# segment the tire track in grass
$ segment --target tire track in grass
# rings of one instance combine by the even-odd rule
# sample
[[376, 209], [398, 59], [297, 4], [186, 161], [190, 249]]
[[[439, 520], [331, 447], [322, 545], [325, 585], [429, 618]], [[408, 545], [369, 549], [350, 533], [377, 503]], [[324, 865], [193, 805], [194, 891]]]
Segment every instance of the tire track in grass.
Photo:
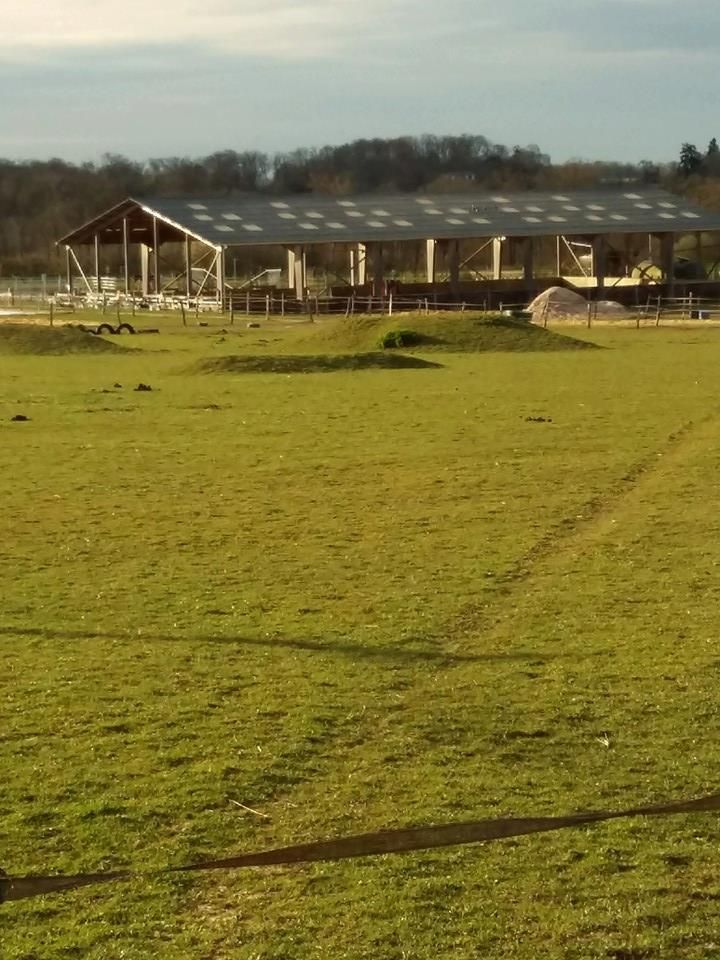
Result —
[[[446, 664], [435, 664], [422, 681], [407, 688], [399, 694], [391, 712], [373, 713], [369, 738], [358, 728], [354, 740], [344, 753], [340, 764], [351, 768], [372, 741], [389, 743], [388, 736], [403, 713], [414, 710], [424, 713], [436, 697], [439, 681], [468, 668], [469, 664], [454, 662], [452, 658], [460, 645], [467, 651], [468, 638], [482, 636], [486, 667], [520, 658], [507, 651], [496, 650], [493, 641], [498, 629], [505, 633], [509, 620], [502, 615], [511, 609], [510, 620], [515, 622], [522, 614], [522, 599], [537, 572], [547, 563], [556, 564], [569, 551], [585, 543], [590, 537], [604, 535], [603, 527], [630, 497], [637, 495], [644, 481], [656, 476], [659, 471], [672, 470], [678, 460], [685, 457], [688, 443], [698, 441], [704, 431], [715, 424], [718, 415], [714, 413], [698, 421], [688, 421], [670, 434], [662, 445], [631, 465], [611, 491], [591, 497], [576, 514], [561, 521], [543, 536], [498, 578], [502, 582], [483, 603], [468, 605], [446, 629], [448, 660]], [[527, 651], [526, 662], [551, 660], [556, 655], [540, 654]], [[310, 787], [319, 781], [309, 781], [306, 785]]]
[[537, 565], [563, 552], [574, 542], [590, 535], [595, 526], [611, 512], [619, 509], [625, 499], [634, 493], [642, 481], [667, 463], [667, 458], [681, 456], [685, 445], [698, 430], [713, 422], [717, 415], [713, 413], [699, 421], [688, 421], [669, 434], [662, 446], [650, 452], [630, 466], [611, 491], [598, 494], [586, 501], [575, 515], [566, 517], [548, 531], [528, 550], [495, 578], [496, 587], [484, 603], [472, 602], [465, 607], [448, 627], [448, 636], [461, 637], [484, 628], [491, 629], [497, 621], [492, 616], [496, 607], [503, 608], [532, 577]]
[[[627, 507], [627, 500], [641, 495], [644, 482], [656, 481], [658, 477], [675, 470], [679, 461], [687, 460], [688, 446], [706, 445], [706, 435], [712, 436], [717, 433], [717, 414], [713, 413], [699, 421], [690, 421], [669, 435], [666, 443], [631, 466], [622, 478], [622, 485], [612, 493], [592, 497], [576, 516], [563, 522], [543, 537], [513, 565], [504, 576], [504, 583], [485, 604], [468, 606], [448, 628], [449, 653], [460, 644], [467, 650], [468, 638], [482, 638], [485, 650], [489, 652], [488, 663], [492, 661], [493, 642], [500, 633], [505, 639], [511, 624], [522, 618], [525, 600], [532, 598], [532, 582], [535, 577], [546, 578], [548, 565], [555, 566], [570, 552], [583, 549], [591, 539], [601, 540], [613, 527], [613, 515]], [[405, 710], [420, 707], [437, 694], [438, 680], [467, 670], [468, 665], [450, 663], [445, 669], [434, 672], [432, 680], [409, 689], [403, 704]], [[377, 736], [383, 736], [391, 724], [384, 724]], [[543, 654], [538, 654], [537, 660], [547, 659]]]
[[[539, 565], [556, 560], [574, 544], [589, 537], [610, 513], [617, 511], [625, 500], [636, 492], [643, 480], [668, 464], [668, 457], [683, 456], [685, 445], [699, 429], [716, 418], [712, 415], [699, 422], [689, 421], [671, 433], [663, 444], [630, 466], [610, 493], [598, 494], [586, 502], [574, 516], [560, 520], [517, 560], [498, 576], [484, 601], [468, 604], [440, 635], [445, 637], [447, 660], [435, 656], [420, 681], [399, 686], [394, 701], [346, 719], [326, 734], [321, 754], [311, 753], [307, 770], [283, 790], [281, 778], [277, 789], [268, 793], [262, 800], [267, 805], [289, 803], [299, 789], [321, 783], [337, 765], [338, 751], [342, 751], [341, 765], [353, 766], [355, 755], [361, 755], [372, 741], [382, 741], [404, 712], [417, 706], [422, 709], [432, 698], [440, 679], [468, 666], [473, 657], [468, 655], [459, 663], [456, 656], [460, 643], [467, 655], [467, 637], [481, 633], [485, 642], [491, 642], [494, 629], [508, 624], [502, 613], [512, 606], [512, 619], [517, 619], [522, 608], [516, 599], [527, 587]], [[489, 667], [498, 663], [547, 660], [553, 657], [531, 651], [495, 651], [487, 648], [477, 655], [477, 666]], [[289, 758], [282, 753], [278, 758], [278, 765], [284, 768]]]

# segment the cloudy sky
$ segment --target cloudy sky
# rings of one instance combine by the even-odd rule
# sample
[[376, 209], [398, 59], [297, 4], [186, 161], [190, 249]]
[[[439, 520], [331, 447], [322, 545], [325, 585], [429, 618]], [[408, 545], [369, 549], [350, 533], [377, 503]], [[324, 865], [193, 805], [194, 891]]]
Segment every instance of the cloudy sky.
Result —
[[714, 106], [720, 50], [720, 2], [714, 0], [428, 0], [126, 0], [121, 4], [104, 0], [4, 0], [0, 48], [0, 157], [21, 158], [57, 156], [72, 160], [96, 159], [106, 151], [142, 158], [176, 155], [201, 155], [225, 148], [275, 151], [369, 137], [425, 133], [477, 133], [508, 145], [536, 143], [556, 160], [578, 157], [593, 159], [674, 159], [683, 140], [705, 145], [720, 129]]

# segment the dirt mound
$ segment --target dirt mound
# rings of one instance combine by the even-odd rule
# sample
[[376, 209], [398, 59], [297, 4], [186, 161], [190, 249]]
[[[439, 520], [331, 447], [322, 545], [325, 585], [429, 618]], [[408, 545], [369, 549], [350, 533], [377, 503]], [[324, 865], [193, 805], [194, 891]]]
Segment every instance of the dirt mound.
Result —
[[440, 368], [440, 364], [401, 354], [372, 352], [368, 353], [332, 355], [244, 356], [229, 356], [202, 360], [193, 366], [192, 372], [201, 373], [280, 373], [284, 374], [330, 372], [349, 370], [384, 369], [425, 369]]
[[29, 324], [13, 324], [0, 324], [0, 353], [22, 355], [52, 355], [114, 353], [129, 352], [124, 348], [94, 335], [69, 326], [52, 327]]

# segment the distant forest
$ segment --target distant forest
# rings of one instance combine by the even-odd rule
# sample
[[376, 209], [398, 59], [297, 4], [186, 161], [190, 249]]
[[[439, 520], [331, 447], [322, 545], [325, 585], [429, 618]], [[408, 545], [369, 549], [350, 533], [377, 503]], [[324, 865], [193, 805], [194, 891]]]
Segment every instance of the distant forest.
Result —
[[509, 148], [477, 135], [430, 136], [359, 140], [346, 144], [270, 155], [253, 151], [224, 150], [199, 159], [173, 157], [136, 162], [115, 154], [105, 155], [100, 163], [72, 164], [59, 159], [44, 161], [0, 161], [0, 276], [25, 275], [61, 270], [61, 258], [54, 244], [57, 238], [127, 196], [141, 197], [182, 195], [217, 196], [246, 192], [278, 194], [318, 193], [342, 195], [356, 193], [485, 191], [489, 190], [578, 189], [604, 184], [657, 184], [687, 195], [712, 208], [720, 209], [720, 150], [714, 138], [705, 151], [684, 143], [676, 163], [658, 164], [646, 160], [638, 164], [578, 161], [555, 164], [535, 146]]

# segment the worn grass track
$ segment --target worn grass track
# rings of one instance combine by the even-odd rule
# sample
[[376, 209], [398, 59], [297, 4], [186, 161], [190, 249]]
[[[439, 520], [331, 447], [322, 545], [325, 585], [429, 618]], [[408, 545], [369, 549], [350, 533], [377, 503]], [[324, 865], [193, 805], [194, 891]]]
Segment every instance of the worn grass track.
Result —
[[[710, 503], [720, 461], [720, 415], [715, 386], [720, 344], [712, 331], [592, 333], [607, 350], [533, 354], [444, 355], [439, 371], [367, 371], [229, 378], [182, 374], [198, 359], [262, 350], [249, 336], [167, 332], [132, 355], [3, 358], [0, 391], [0, 553], [5, 591], [0, 628], [1, 865], [14, 873], [150, 866], [368, 829], [506, 814], [543, 814], [663, 799], [717, 789], [717, 521]], [[664, 823], [627, 823], [446, 853], [85, 891], [0, 910], [4, 955], [14, 958], [374, 958], [716, 958], [718, 950], [717, 822], [711, 815]], [[272, 331], [269, 352], [295, 354], [306, 330]], [[266, 821], [236, 807], [234, 799], [270, 816]], [[31, 414], [30, 423], [9, 422], [17, 411]]]

